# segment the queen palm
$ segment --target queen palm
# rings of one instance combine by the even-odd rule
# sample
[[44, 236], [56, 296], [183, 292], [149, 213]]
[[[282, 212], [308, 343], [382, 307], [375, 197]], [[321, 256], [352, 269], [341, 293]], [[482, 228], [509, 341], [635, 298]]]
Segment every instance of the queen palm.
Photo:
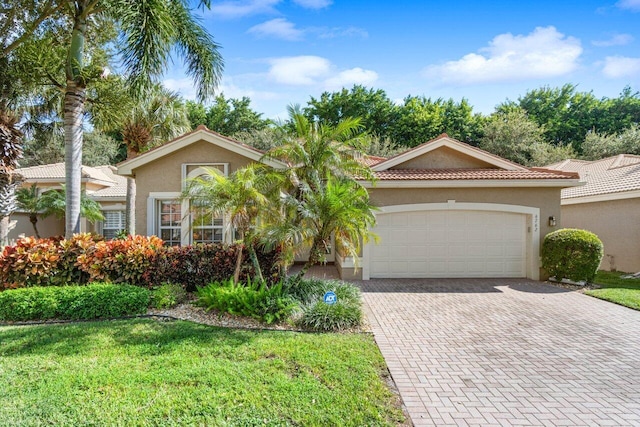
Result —
[[[50, 1], [44, 2], [25, 32], [4, 46], [5, 55], [9, 47], [14, 50], [31, 38], [42, 34], [53, 28], [58, 32], [67, 32], [67, 37], [58, 37], [56, 48], [62, 39], [66, 46], [65, 73], [64, 81], [55, 83], [64, 92], [64, 122], [66, 191], [66, 217], [65, 232], [67, 236], [79, 230], [83, 120], [87, 99], [87, 84], [99, 78], [100, 72], [89, 66], [92, 60], [84, 48], [89, 36], [114, 23], [119, 32], [118, 42], [112, 44], [117, 48], [116, 57], [123, 61], [119, 65], [135, 94], [148, 87], [164, 73], [174, 52], [184, 59], [187, 73], [194, 79], [198, 97], [204, 99], [212, 96], [221, 74], [222, 62], [217, 45], [209, 34], [194, 16], [187, 0], [132, 1], [128, 0], [66, 0], [57, 2]], [[200, 0], [199, 5], [210, 7], [210, 0]]]
[[[133, 157], [140, 153], [148, 150], [158, 144], [174, 138], [189, 131], [191, 127], [186, 108], [179, 95], [156, 83], [147, 91], [132, 108], [122, 125], [121, 133], [127, 148], [127, 158]], [[135, 234], [135, 179], [127, 177], [126, 206], [126, 230], [131, 234]]]

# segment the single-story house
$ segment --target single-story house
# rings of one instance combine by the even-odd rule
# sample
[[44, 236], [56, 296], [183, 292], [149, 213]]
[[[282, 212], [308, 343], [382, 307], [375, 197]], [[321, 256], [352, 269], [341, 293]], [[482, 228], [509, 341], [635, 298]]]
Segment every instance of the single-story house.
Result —
[[[81, 232], [94, 232], [102, 234], [108, 238], [114, 237], [117, 233], [125, 228], [125, 218], [126, 178], [117, 174], [115, 166], [100, 166], [94, 167], [82, 166], [82, 186], [88, 196], [98, 202], [101, 206], [105, 219], [94, 224], [81, 220]], [[65, 167], [64, 162], [16, 169], [16, 172], [24, 178], [23, 187], [28, 187], [35, 184], [39, 192], [42, 193], [50, 190], [61, 189], [65, 182]], [[11, 217], [12, 222], [15, 221], [15, 226], [9, 233], [9, 240], [14, 240], [22, 236], [32, 236], [34, 232], [27, 212], [16, 211]], [[37, 224], [41, 237], [47, 237], [64, 235], [64, 221], [51, 216], [44, 219], [39, 219]]]
[[[375, 232], [380, 238], [379, 243], [366, 244], [358, 260], [335, 254], [330, 254], [343, 278], [522, 277], [536, 279], [540, 277], [540, 246], [543, 236], [561, 226], [560, 194], [562, 189], [579, 185], [578, 173], [524, 167], [446, 136], [441, 136], [389, 159], [365, 158], [378, 180], [374, 184], [365, 183], [370, 192], [372, 202], [379, 207]], [[157, 235], [170, 244], [189, 244], [200, 242], [231, 241], [232, 237], [222, 218], [211, 218], [211, 222], [191, 227], [188, 201], [181, 201], [179, 197], [186, 179], [200, 174], [203, 167], [215, 167], [226, 175], [250, 163], [263, 161], [272, 167], [287, 168], [285, 164], [271, 160], [262, 160], [263, 152], [200, 126], [195, 130], [118, 165], [117, 174], [136, 179], [136, 232], [145, 235]]]
[[586, 185], [578, 187], [568, 187], [561, 191], [561, 213], [564, 227], [586, 229], [596, 234], [603, 242], [605, 255], [601, 264], [601, 269], [613, 271], [636, 272], [640, 271], [640, 156], [623, 154], [595, 161], [568, 160], [547, 166], [547, 168], [560, 171], [578, 173]]

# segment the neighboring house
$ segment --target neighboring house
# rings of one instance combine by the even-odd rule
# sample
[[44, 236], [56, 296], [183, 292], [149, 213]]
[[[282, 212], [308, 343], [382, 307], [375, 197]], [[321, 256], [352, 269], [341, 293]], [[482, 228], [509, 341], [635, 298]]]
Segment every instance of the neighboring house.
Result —
[[596, 234], [603, 241], [605, 256], [601, 264], [602, 269], [629, 272], [640, 272], [640, 156], [622, 154], [596, 161], [568, 160], [548, 166], [546, 168], [562, 171], [579, 173], [582, 181], [587, 183], [581, 187], [566, 188], [562, 192], [561, 208], [564, 227], [586, 229]]
[[[124, 215], [126, 192], [126, 178], [117, 175], [115, 166], [102, 166], [92, 167], [82, 166], [82, 185], [88, 196], [97, 201], [101, 206], [105, 220], [92, 225], [82, 218], [81, 225], [81, 232], [97, 232], [108, 238], [114, 237], [120, 230], [124, 229]], [[51, 190], [61, 189], [65, 181], [65, 163], [57, 163], [45, 165], [22, 168], [16, 170], [25, 180], [23, 187], [30, 187], [34, 182], [41, 193]], [[41, 237], [47, 237], [64, 235], [64, 221], [51, 216], [45, 219], [39, 218], [37, 225]], [[18, 211], [13, 214], [11, 219], [16, 221], [16, 227], [10, 231], [9, 240], [15, 240], [21, 235], [32, 236], [34, 232], [27, 213]]]
[[[539, 255], [541, 239], [560, 224], [560, 190], [580, 184], [577, 173], [526, 168], [443, 135], [433, 140], [389, 159], [367, 158], [378, 180], [374, 185], [367, 183], [373, 203], [380, 208], [374, 232], [380, 236], [380, 242], [365, 244], [360, 259], [354, 260], [335, 254], [335, 262], [343, 278], [446, 277], [525, 277], [537, 279], [541, 276]], [[211, 218], [210, 223], [192, 227], [188, 201], [178, 200], [186, 178], [198, 176], [204, 167], [216, 167], [226, 175], [250, 163], [261, 161], [263, 152], [200, 126], [195, 130], [152, 150], [118, 164], [118, 174], [137, 179], [136, 229], [140, 234], [157, 235], [170, 244], [190, 244], [198, 242], [231, 241], [231, 232], [225, 227], [223, 218]], [[273, 167], [284, 168], [284, 164], [270, 160], [265, 162]], [[356, 272], [353, 264], [360, 266]]]

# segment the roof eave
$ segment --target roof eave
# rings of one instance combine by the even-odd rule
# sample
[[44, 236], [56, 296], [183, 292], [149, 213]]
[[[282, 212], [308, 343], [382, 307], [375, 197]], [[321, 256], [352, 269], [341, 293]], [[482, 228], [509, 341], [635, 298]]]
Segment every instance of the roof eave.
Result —
[[378, 180], [372, 183], [371, 181], [359, 180], [358, 182], [366, 188], [456, 188], [489, 188], [512, 187], [519, 188], [528, 187], [569, 188], [585, 184], [576, 179], [514, 179], [510, 180], [504, 179], [474, 179], [472, 180]]

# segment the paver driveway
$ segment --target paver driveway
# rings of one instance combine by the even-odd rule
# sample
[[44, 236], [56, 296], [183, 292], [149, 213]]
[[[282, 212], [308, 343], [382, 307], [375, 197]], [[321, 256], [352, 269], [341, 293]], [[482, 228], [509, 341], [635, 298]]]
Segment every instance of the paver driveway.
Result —
[[577, 293], [525, 279], [419, 279], [378, 279], [357, 283], [362, 287], [367, 313], [378, 344], [415, 425], [640, 425], [640, 312], [635, 311]]

